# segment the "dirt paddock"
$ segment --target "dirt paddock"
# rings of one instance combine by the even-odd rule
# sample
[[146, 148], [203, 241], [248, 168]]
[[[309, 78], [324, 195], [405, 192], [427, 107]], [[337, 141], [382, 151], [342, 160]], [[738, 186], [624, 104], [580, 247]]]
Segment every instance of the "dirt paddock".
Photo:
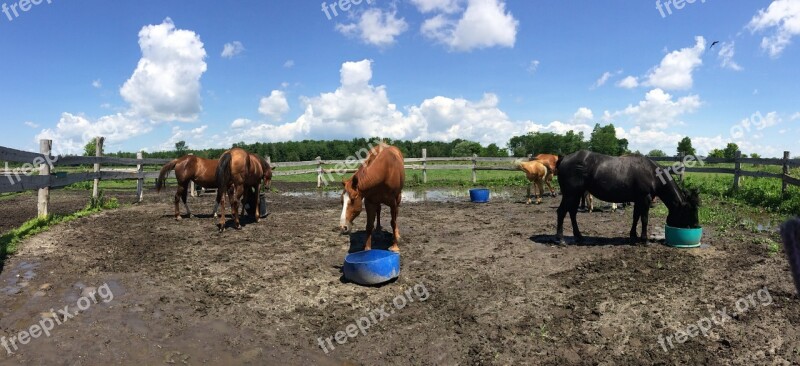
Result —
[[[16, 337], [14, 345], [2, 345], [0, 364], [92, 365], [97, 364], [411, 364], [415, 365], [624, 364], [800, 364], [800, 306], [782, 253], [773, 254], [753, 240], [774, 235], [767, 232], [754, 234], [741, 228], [705, 228], [703, 248], [676, 250], [654, 242], [642, 247], [626, 245], [632, 211], [580, 213], [578, 219], [589, 245], [554, 246], [555, 209], [561, 199], [545, 197], [543, 205], [525, 205], [521, 198], [479, 205], [462, 202], [424, 202], [403, 204], [400, 215], [402, 270], [399, 280], [379, 287], [363, 287], [341, 280], [341, 265], [347, 251], [357, 251], [364, 242], [363, 231], [346, 238], [335, 231], [341, 209], [338, 199], [270, 194], [268, 218], [218, 235], [209, 216], [174, 221], [169, 194], [154, 195], [151, 191], [143, 202], [60, 225], [23, 243], [15, 256], [6, 259], [0, 279], [0, 336]], [[49, 333], [21, 344], [19, 334], [45, 319], [61, 321]], [[2, 201], [6, 214], [36, 209], [34, 196], [27, 195]], [[194, 213], [209, 214], [213, 197], [206, 196], [191, 200]], [[714, 319], [701, 335], [696, 327], [718, 311], [728, 315]], [[386, 231], [374, 240], [376, 248], [388, 247], [390, 236]], [[664, 223], [663, 217], [651, 217], [651, 231]], [[75, 193], [59, 192], [56, 200], [69, 201]], [[66, 308], [71, 315], [66, 322], [58, 310]], [[364, 217], [357, 218], [356, 227], [364, 230]], [[80, 298], [94, 292], [96, 302]], [[298, 187], [276, 184], [284, 190]]]

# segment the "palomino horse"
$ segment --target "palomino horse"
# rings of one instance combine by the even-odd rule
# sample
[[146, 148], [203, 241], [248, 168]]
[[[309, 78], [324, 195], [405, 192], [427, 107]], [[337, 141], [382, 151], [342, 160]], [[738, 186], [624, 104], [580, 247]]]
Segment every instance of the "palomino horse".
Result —
[[[198, 185], [204, 188], [217, 188], [216, 171], [218, 164], [218, 160], [207, 159], [191, 155], [188, 155], [175, 159], [163, 166], [156, 181], [156, 188], [159, 193], [164, 187], [166, 177], [170, 170], [174, 170], [178, 183], [178, 188], [174, 197], [175, 215], [176, 221], [181, 219], [179, 207], [179, 202], [182, 201], [189, 217], [193, 216], [187, 203], [188, 189], [190, 182], [194, 181]], [[218, 207], [215, 204], [214, 211], [215, 216], [218, 208]]]
[[601, 200], [609, 202], [634, 202], [633, 222], [629, 237], [635, 242], [637, 236], [637, 225], [640, 218], [642, 222], [641, 241], [645, 242], [647, 238], [648, 215], [653, 196], [659, 196], [668, 209], [667, 225], [680, 228], [691, 228], [699, 226], [698, 209], [700, 202], [697, 190], [687, 191], [682, 189], [671, 179], [663, 183], [657, 176], [660, 167], [650, 159], [640, 156], [613, 157], [587, 151], [580, 151], [558, 160], [558, 175], [562, 193], [562, 200], [557, 212], [557, 231], [556, 238], [563, 246], [563, 223], [566, 213], [569, 212], [575, 238], [579, 243], [583, 239], [577, 226], [576, 215], [581, 196], [587, 191]]
[[[516, 167], [524, 172], [529, 182], [527, 186], [527, 204], [531, 204], [531, 186], [533, 186], [533, 194], [537, 199], [536, 203], [541, 204], [541, 198], [544, 194], [543, 182], [549, 179], [552, 180], [552, 172], [546, 165], [539, 161], [535, 160], [527, 161], [518, 160], [514, 163]], [[538, 195], [537, 192], [537, 187], [538, 189]]]
[[234, 221], [234, 229], [241, 229], [239, 218], [238, 206], [243, 196], [248, 192], [248, 203], [251, 208], [255, 206], [255, 221], [259, 223], [261, 216], [258, 203], [258, 196], [262, 186], [269, 187], [272, 176], [272, 168], [264, 159], [255, 154], [251, 154], [240, 148], [234, 148], [222, 154], [216, 173], [218, 190], [216, 201], [221, 208], [220, 219], [218, 226], [220, 232], [224, 231], [226, 221], [224, 196], [227, 192]]
[[344, 189], [342, 195], [342, 201], [343, 207], [340, 222], [340, 227], [342, 234], [349, 234], [353, 227], [353, 220], [362, 212], [362, 201], [367, 210], [366, 241], [364, 250], [371, 250], [372, 235], [376, 218], [380, 228], [380, 208], [381, 204], [389, 206], [391, 214], [391, 225], [393, 232], [393, 243], [389, 250], [399, 252], [398, 244], [400, 237], [399, 229], [397, 225], [397, 218], [401, 201], [401, 194], [405, 178], [404, 159], [400, 150], [395, 147], [382, 143], [370, 151], [369, 155], [356, 172], [351, 178], [343, 182]]
[[[594, 211], [594, 207], [593, 205], [594, 199], [592, 195], [587, 191], [584, 195], [581, 201], [580, 207], [585, 209], [590, 213]], [[617, 203], [613, 202], [611, 204], [611, 211], [616, 213], [617, 209]]]
[[557, 155], [549, 154], [539, 154], [534, 157], [535, 161], [536, 160], [547, 166], [551, 173], [551, 174], [546, 177], [545, 182], [547, 186], [551, 193], [551, 196], [555, 197], [555, 192], [552, 186], [552, 182], [553, 176], [557, 176], [558, 172], [557, 167], [557, 163], [559, 158]]

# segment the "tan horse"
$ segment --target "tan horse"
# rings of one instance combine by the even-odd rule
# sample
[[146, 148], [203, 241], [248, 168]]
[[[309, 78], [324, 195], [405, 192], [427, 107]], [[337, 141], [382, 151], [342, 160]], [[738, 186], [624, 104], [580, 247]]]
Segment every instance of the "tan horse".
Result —
[[555, 191], [552, 185], [553, 176], [557, 176], [557, 166], [558, 156], [551, 154], [539, 154], [533, 158], [547, 166], [551, 173], [545, 180], [547, 186], [551, 193], [551, 196], [555, 197]]
[[[217, 160], [203, 158], [192, 155], [188, 155], [175, 159], [163, 166], [156, 181], [156, 188], [159, 193], [163, 188], [165, 183], [166, 177], [170, 171], [174, 170], [176, 178], [178, 182], [178, 187], [174, 199], [175, 215], [176, 221], [181, 219], [179, 207], [179, 202], [182, 201], [190, 218], [193, 216], [187, 203], [187, 196], [189, 192], [189, 183], [193, 182], [203, 188], [217, 188], [216, 173], [218, 162]], [[216, 214], [218, 207], [214, 206], [214, 214]]]
[[341, 197], [343, 207], [340, 222], [340, 227], [342, 234], [349, 234], [353, 228], [353, 220], [362, 212], [362, 201], [367, 210], [366, 241], [364, 250], [371, 250], [371, 241], [376, 219], [380, 229], [380, 208], [381, 204], [389, 206], [391, 214], [391, 225], [393, 232], [393, 242], [389, 250], [399, 252], [398, 244], [400, 236], [397, 219], [405, 177], [404, 159], [400, 150], [395, 147], [382, 143], [370, 151], [369, 155], [356, 172], [351, 178], [343, 182], [344, 189]]
[[[531, 186], [535, 185], [533, 192], [537, 199], [536, 203], [541, 204], [541, 197], [544, 193], [543, 182], [548, 179], [552, 179], [552, 171], [543, 163], [537, 160], [525, 161], [517, 160], [514, 165], [519, 169], [525, 172], [526, 176], [530, 183], [527, 187], [527, 193], [526, 197], [528, 198], [527, 204], [531, 204]], [[536, 193], [536, 188], [538, 188], [539, 194]]]
[[216, 201], [221, 208], [220, 219], [218, 226], [220, 232], [224, 231], [226, 218], [224, 197], [226, 192], [229, 200], [234, 221], [234, 229], [241, 229], [239, 218], [238, 206], [246, 192], [250, 192], [248, 196], [248, 204], [255, 207], [255, 221], [259, 223], [261, 215], [258, 203], [258, 195], [262, 187], [270, 187], [272, 175], [272, 168], [264, 159], [257, 155], [249, 153], [240, 148], [234, 148], [222, 154], [216, 173], [218, 189]]

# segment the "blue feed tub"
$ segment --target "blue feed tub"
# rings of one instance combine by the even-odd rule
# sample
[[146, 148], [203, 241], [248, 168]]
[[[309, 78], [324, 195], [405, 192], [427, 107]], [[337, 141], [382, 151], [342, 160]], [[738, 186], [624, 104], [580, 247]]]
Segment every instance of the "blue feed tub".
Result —
[[665, 225], [665, 237], [667, 245], [678, 248], [692, 248], [699, 247], [702, 236], [702, 228], [678, 228]]
[[346, 256], [343, 267], [344, 277], [353, 282], [364, 285], [373, 285], [383, 283], [398, 277], [400, 272], [400, 254], [385, 250], [370, 250], [353, 253]]
[[471, 201], [477, 203], [485, 203], [489, 201], [490, 194], [490, 190], [485, 188], [478, 188], [474, 189], [470, 189], [469, 192]]

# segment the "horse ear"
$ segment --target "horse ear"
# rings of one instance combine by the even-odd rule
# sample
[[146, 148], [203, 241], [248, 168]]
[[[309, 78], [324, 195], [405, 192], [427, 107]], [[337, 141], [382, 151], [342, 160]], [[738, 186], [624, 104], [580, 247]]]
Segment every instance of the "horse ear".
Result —
[[358, 180], [357, 176], [354, 175], [351, 180], [352, 182], [352, 188], [355, 189], [358, 187]]

